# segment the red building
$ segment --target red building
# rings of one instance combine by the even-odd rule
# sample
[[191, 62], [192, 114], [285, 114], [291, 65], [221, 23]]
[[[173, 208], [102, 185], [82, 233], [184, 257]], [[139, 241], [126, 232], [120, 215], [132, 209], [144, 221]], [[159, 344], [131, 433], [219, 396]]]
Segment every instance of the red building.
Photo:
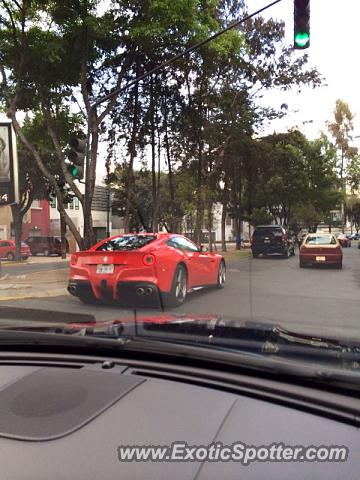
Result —
[[24, 240], [30, 236], [50, 236], [50, 206], [48, 200], [34, 200], [30, 209], [26, 215], [24, 219], [22, 231], [22, 237]]

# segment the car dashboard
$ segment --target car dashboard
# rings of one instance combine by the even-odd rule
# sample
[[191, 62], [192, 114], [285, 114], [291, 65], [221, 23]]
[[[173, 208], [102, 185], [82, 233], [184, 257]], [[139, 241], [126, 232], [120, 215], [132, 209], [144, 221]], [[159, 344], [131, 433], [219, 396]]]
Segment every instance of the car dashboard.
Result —
[[[2, 352], [0, 359], [0, 441], [1, 479], [116, 479], [157, 479], [161, 478], [182, 479], [302, 479], [306, 478], [327, 479], [358, 479], [359, 457], [357, 450], [359, 442], [358, 423], [360, 407], [359, 399], [305, 387], [233, 372], [228, 374], [210, 369], [128, 359], [17, 352]], [[173, 461], [169, 462], [124, 462], [119, 460], [118, 447], [131, 445], [148, 446], [169, 445], [177, 441], [185, 442], [189, 445], [209, 445], [216, 441], [229, 446], [237, 442], [257, 446], [281, 443], [288, 445], [344, 445], [351, 451], [347, 462], [330, 463], [258, 462], [246, 466], [236, 462]]]

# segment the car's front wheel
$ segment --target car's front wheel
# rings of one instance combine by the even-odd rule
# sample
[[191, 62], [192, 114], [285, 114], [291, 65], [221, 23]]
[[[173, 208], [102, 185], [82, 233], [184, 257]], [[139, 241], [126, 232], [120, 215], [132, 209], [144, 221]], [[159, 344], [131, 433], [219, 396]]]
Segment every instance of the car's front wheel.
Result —
[[7, 260], [12, 261], [15, 259], [15, 255], [11, 252], [8, 252], [6, 256]]
[[221, 261], [218, 268], [217, 284], [217, 288], [220, 289], [224, 288], [226, 279], [226, 267], [224, 261]]
[[168, 301], [168, 305], [174, 307], [179, 306], [183, 304], [187, 295], [187, 273], [186, 268], [182, 265], [178, 265], [175, 271], [173, 279], [172, 286], [170, 294]]

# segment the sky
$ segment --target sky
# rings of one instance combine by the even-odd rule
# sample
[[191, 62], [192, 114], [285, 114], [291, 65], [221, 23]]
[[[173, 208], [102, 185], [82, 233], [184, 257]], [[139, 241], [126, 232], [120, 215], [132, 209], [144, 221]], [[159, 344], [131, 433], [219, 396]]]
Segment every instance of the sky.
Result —
[[[298, 50], [295, 55], [303, 55], [305, 51], [309, 56], [309, 63], [317, 68], [325, 79], [325, 85], [316, 89], [302, 88], [301, 93], [297, 93], [295, 89], [289, 92], [272, 91], [265, 94], [264, 103], [279, 107], [283, 103], [289, 103], [289, 114], [282, 119], [271, 123], [266, 134], [275, 131], [282, 131], [288, 128], [297, 127], [311, 139], [318, 137], [320, 131], [326, 131], [325, 121], [332, 119], [336, 100], [340, 98], [348, 103], [355, 117], [354, 122], [354, 134], [360, 136], [360, 73], [359, 36], [360, 0], [310, 0], [310, 47], [304, 51]], [[272, 7], [262, 14], [266, 18], [271, 18], [281, 19], [285, 21], [287, 43], [293, 43], [293, 0], [283, 0], [278, 4]], [[268, 4], [272, 0], [247, 0], [249, 14]], [[356, 146], [360, 147], [360, 138], [355, 140]]]

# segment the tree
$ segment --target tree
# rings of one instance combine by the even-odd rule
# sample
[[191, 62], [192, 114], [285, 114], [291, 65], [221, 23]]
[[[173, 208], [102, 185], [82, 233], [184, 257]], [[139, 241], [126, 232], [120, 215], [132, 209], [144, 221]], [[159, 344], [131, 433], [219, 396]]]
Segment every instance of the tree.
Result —
[[352, 214], [352, 220], [353, 222], [357, 233], [359, 233], [360, 227], [360, 201], [353, 205], [351, 216]]
[[[334, 120], [327, 122], [328, 130], [334, 141], [334, 146], [337, 152], [338, 158], [337, 166], [340, 184], [340, 189], [345, 197], [346, 193], [346, 184], [348, 169], [357, 154], [357, 149], [351, 145], [353, 128], [353, 119], [354, 117], [347, 103], [340, 99], [337, 99], [334, 114]], [[342, 231], [344, 231], [346, 221], [344, 201], [341, 203], [342, 217]]]
[[350, 195], [352, 196], [347, 196], [345, 200], [345, 210], [347, 215], [350, 220], [351, 224], [351, 233], [354, 225], [357, 232], [358, 232], [360, 228], [360, 201], [359, 197], [355, 195]]
[[272, 223], [274, 219], [271, 213], [268, 212], [265, 207], [261, 207], [263, 208], [254, 208], [252, 211], [250, 218], [250, 224], [254, 226], [271, 224]]
[[34, 200], [49, 199], [50, 189], [49, 184], [39, 170], [27, 150], [20, 146], [18, 150], [18, 154], [19, 170], [24, 173], [19, 176], [19, 196], [20, 200], [18, 204], [11, 205], [15, 237], [15, 260], [21, 260], [21, 250], [22, 228], [24, 217], [29, 210]]
[[322, 219], [322, 217], [313, 204], [309, 203], [305, 204], [298, 204], [294, 209], [292, 220], [293, 224], [298, 226], [297, 230], [300, 230], [301, 228], [305, 228], [309, 231], [316, 231], [318, 225]]

